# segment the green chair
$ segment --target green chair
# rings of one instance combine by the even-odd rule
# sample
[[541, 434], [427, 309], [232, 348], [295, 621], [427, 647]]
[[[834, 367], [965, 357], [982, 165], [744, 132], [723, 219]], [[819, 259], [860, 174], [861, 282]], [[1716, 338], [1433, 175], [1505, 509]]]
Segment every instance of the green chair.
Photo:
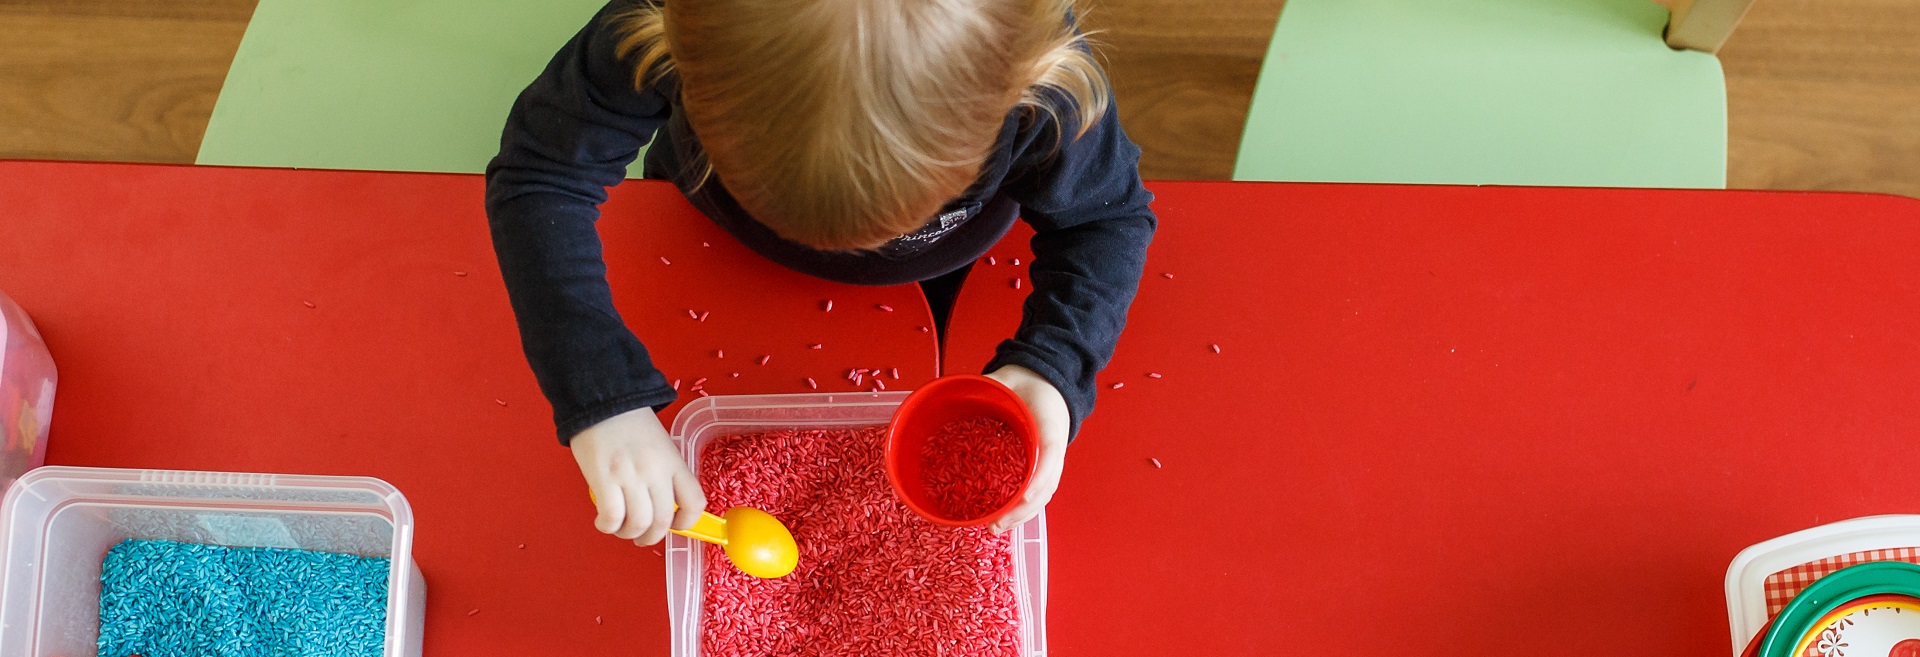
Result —
[[438, 172], [480, 172], [497, 151], [500, 132], [514, 97], [542, 70], [555, 51], [603, 5], [605, 0], [548, 0], [537, 2], [460, 0], [259, 0], [216, 104], [197, 158], [199, 164]]
[[1662, 41], [1669, 11], [1647, 0], [1288, 0], [1278, 24], [1250, 108], [1235, 170], [1237, 180], [1713, 188], [1726, 185], [1726, 87], [1718, 59], [1706, 52], [1675, 50]]

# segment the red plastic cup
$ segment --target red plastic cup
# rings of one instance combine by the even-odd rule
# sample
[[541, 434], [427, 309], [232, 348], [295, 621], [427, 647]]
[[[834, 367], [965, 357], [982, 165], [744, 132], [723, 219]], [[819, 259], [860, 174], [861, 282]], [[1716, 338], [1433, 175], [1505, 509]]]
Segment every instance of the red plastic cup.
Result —
[[1037, 425], [1022, 399], [998, 380], [978, 375], [950, 375], [938, 378], [910, 394], [896, 411], [890, 423], [884, 446], [884, 464], [892, 488], [910, 509], [936, 524], [957, 527], [979, 526], [990, 523], [1018, 505], [1019, 495], [1014, 495], [992, 512], [977, 518], [949, 518], [936, 513], [927, 495], [922, 472], [922, 458], [928, 439], [952, 421], [977, 417], [986, 417], [1005, 422], [1024, 444], [1029, 454], [1028, 467], [1020, 487], [1022, 492], [1031, 481], [1037, 468], [1039, 445]]

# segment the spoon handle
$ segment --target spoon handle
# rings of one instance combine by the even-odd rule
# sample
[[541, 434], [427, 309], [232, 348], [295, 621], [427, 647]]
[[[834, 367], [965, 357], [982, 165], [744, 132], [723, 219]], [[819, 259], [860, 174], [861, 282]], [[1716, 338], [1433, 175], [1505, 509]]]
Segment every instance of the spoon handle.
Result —
[[691, 528], [685, 530], [673, 529], [672, 533], [701, 541], [723, 546], [728, 545], [726, 522], [722, 517], [703, 512], [700, 518]]

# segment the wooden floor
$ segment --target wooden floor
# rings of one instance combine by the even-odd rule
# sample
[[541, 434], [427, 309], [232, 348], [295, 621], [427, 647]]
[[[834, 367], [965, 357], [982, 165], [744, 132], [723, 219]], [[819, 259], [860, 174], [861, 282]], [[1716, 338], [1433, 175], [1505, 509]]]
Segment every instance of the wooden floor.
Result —
[[1728, 81], [1730, 132], [1730, 186], [1744, 188], [1876, 191], [1920, 197], [1920, 3], [1913, 0], [1760, 0], [1721, 54]]
[[[1920, 3], [1913, 0], [1761, 0], [1721, 55], [1727, 75], [1730, 116], [1730, 185], [1739, 188], [1881, 191], [1920, 197]], [[0, 157], [161, 162], [192, 162], [225, 72], [252, 8], [253, 0], [0, 0]], [[1087, 18], [1103, 43], [1125, 123], [1145, 151], [1144, 175], [1164, 179], [1221, 179], [1229, 177], [1249, 97], [1283, 0], [1093, 0]]]
[[229, 64], [251, 13], [254, 0], [0, 0], [0, 158], [72, 159], [147, 162], [192, 162]]

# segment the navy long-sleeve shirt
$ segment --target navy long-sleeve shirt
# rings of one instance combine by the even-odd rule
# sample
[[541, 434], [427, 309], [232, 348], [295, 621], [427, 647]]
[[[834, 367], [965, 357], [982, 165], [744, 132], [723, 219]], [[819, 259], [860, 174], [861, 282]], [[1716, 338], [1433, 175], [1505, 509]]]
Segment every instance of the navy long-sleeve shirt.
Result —
[[780, 238], [741, 209], [716, 178], [699, 185], [684, 169], [699, 152], [699, 142], [686, 122], [672, 74], [654, 84], [636, 85], [634, 62], [615, 52], [621, 29], [615, 18], [642, 0], [614, 0], [564, 46], [512, 106], [499, 152], [487, 168], [486, 206], [494, 245], [529, 363], [553, 410], [560, 441], [614, 415], [643, 407], [664, 408], [677, 395], [614, 308], [595, 224], [608, 187], [619, 183], [640, 149], [653, 139], [645, 165], [648, 176], [674, 179], [694, 205], [756, 252], [790, 268], [831, 280], [860, 284], [900, 284], [948, 273], [977, 259], [1009, 229], [1015, 213], [1035, 229], [1030, 294], [1017, 333], [1000, 344], [986, 371], [1013, 364], [1029, 368], [1056, 386], [1069, 404], [1074, 433], [1095, 404], [1095, 375], [1108, 363], [1136, 291], [1156, 221], [1138, 174], [1139, 148], [1125, 135], [1113, 110], [1079, 136], [1069, 99], [1053, 95], [1060, 117], [1023, 107], [1011, 111], [975, 184], [917, 231], [871, 252], [821, 252]]

